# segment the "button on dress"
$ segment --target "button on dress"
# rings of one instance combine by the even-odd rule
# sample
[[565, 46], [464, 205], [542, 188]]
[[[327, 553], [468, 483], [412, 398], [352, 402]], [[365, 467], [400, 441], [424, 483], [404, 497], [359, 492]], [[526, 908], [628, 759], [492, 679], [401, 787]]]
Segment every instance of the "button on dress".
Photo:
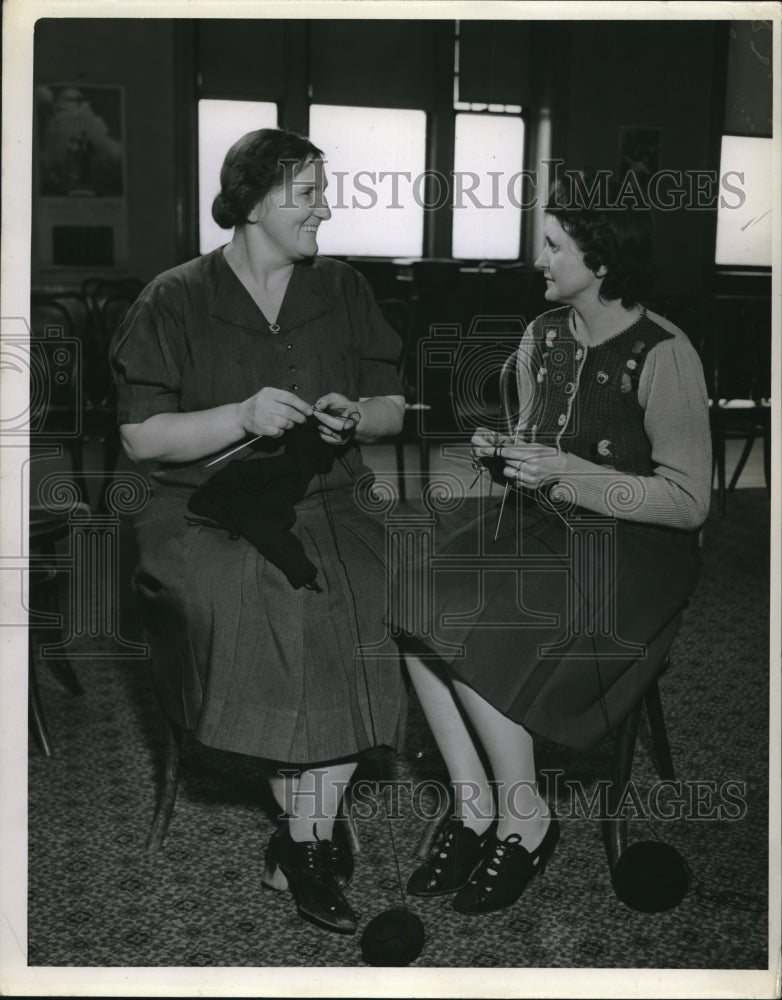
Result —
[[[209, 746], [283, 762], [310, 764], [351, 756], [376, 744], [398, 747], [403, 737], [407, 693], [398, 661], [361, 656], [360, 647], [380, 643], [385, 635], [386, 582], [384, 525], [354, 499], [355, 484], [369, 474], [356, 444], [337, 449], [332, 471], [315, 477], [297, 507], [294, 531], [317, 568], [321, 593], [291, 587], [284, 575], [248, 542], [216, 527], [197, 523], [186, 507], [189, 496], [222, 465], [205, 468], [212, 455], [195, 462], [157, 464], [149, 471], [153, 497], [134, 522], [140, 556], [134, 580], [149, 636], [155, 685], [166, 712]], [[154, 414], [198, 411], [244, 400], [265, 386], [296, 387], [297, 395], [311, 403], [329, 391], [349, 398], [404, 394], [395, 370], [400, 340], [384, 320], [363, 277], [343, 263], [323, 258], [295, 264], [274, 331], [218, 249], [158, 276], [141, 294], [112, 343], [111, 360], [118, 387], [119, 424], [140, 422]], [[235, 456], [252, 462], [280, 452], [283, 439], [264, 439]]]
[[[517, 353], [518, 399], [509, 412], [520, 414], [518, 440], [560, 447], [567, 455], [562, 494], [511, 490], [503, 500], [504, 475], [492, 497], [466, 503], [441, 519], [432, 560], [403, 570], [420, 578], [419, 589], [431, 588], [424, 622], [403, 605], [390, 617], [418, 654], [448, 664], [453, 674], [509, 718], [535, 734], [577, 750], [592, 749], [624, 719], [660, 671], [701, 573], [698, 522], [705, 519], [712, 482], [707, 398], [699, 359], [683, 333], [651, 313], [600, 345], [585, 348], [576, 341], [570, 310], [562, 307], [538, 318], [528, 330]], [[639, 391], [642, 371], [646, 373], [644, 406]]]

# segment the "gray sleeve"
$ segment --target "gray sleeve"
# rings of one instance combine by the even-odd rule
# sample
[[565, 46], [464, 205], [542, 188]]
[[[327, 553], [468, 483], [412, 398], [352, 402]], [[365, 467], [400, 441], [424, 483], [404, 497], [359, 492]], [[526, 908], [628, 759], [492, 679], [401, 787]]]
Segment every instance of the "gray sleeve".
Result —
[[648, 353], [639, 382], [638, 399], [645, 412], [644, 427], [652, 447], [653, 477], [624, 474], [599, 466], [573, 455], [568, 455], [566, 469], [559, 477], [568, 495], [585, 508], [631, 520], [688, 529], [698, 528], [707, 517], [711, 495], [711, 442], [707, 393], [700, 359], [684, 333], [667, 323], [662, 323], [674, 338], [663, 342]]

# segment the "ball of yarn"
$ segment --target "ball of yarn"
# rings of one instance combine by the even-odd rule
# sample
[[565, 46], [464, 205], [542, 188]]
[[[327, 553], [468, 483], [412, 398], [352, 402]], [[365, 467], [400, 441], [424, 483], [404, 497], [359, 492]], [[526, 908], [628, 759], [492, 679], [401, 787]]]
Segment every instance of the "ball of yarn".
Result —
[[425, 932], [421, 920], [414, 914], [402, 909], [391, 909], [381, 913], [372, 919], [365, 929], [361, 939], [361, 950], [366, 963], [375, 966], [406, 966], [416, 959], [422, 951], [425, 940]]
[[689, 887], [689, 877], [687, 867], [681, 856], [673, 847], [657, 841], [642, 841], [630, 845], [622, 854], [616, 864], [612, 876], [613, 887], [618, 897], [629, 907], [635, 910], [648, 913], [659, 912], [677, 907], [687, 894]]

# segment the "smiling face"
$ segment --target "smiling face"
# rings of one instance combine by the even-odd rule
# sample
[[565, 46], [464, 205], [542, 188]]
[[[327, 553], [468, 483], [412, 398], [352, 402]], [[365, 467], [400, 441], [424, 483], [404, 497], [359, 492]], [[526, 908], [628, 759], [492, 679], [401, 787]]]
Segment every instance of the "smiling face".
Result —
[[584, 264], [584, 256], [577, 244], [563, 228], [557, 219], [547, 214], [544, 218], [544, 249], [534, 265], [542, 270], [546, 279], [546, 288], [545, 297], [547, 301], [575, 304], [596, 298], [606, 272], [604, 267], [599, 268], [596, 274]]
[[332, 216], [325, 195], [327, 183], [322, 161], [309, 160], [294, 177], [269, 192], [258, 205], [250, 217], [250, 221], [256, 222], [259, 235], [273, 255], [286, 262], [291, 262], [314, 256], [318, 253], [317, 234], [319, 225]]

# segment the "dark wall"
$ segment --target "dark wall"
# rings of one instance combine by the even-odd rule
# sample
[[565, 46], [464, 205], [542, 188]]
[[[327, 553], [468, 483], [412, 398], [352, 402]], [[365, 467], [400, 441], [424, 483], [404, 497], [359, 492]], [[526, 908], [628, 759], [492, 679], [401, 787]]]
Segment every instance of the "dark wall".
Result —
[[[465, 42], [473, 70], [465, 80], [474, 90], [488, 67], [504, 101], [518, 85], [520, 102], [530, 100], [531, 144], [537, 115], [544, 107], [552, 123], [552, 153], [572, 165], [618, 168], [620, 128], [645, 127], [661, 129], [660, 168], [717, 170], [716, 141], [724, 119], [724, 96], [714, 81], [724, 27], [711, 22], [607, 22], [603, 21], [501, 26], [466, 31]], [[202, 93], [281, 100], [283, 123], [302, 128], [308, 79], [316, 101], [352, 103], [372, 102], [423, 107], [430, 115], [435, 157], [441, 167], [453, 137], [444, 121], [451, 95], [450, 22], [400, 21], [390, 28], [386, 22], [311, 22], [249, 21], [199, 21], [194, 36], [194, 67], [202, 70]], [[110, 83], [125, 87], [129, 255], [127, 271], [146, 279], [179, 261], [177, 198], [182, 192], [175, 175], [176, 124], [184, 118], [175, 106], [174, 24], [166, 19], [92, 19], [39, 21], [36, 29], [35, 82]], [[712, 213], [670, 212], [658, 221], [658, 248], [664, 292], [701, 292], [712, 255], [713, 223]], [[517, 50], [532, 72], [514, 68], [512, 56]], [[35, 267], [33, 283], [44, 284], [53, 277]]]
[[[36, 85], [51, 84], [95, 85], [104, 84], [121, 85], [124, 89], [125, 129], [125, 171], [127, 198], [128, 262], [116, 270], [148, 279], [175, 263], [176, 231], [176, 195], [174, 165], [174, 71], [172, 22], [161, 19], [47, 19], [36, 22], [34, 76]], [[34, 244], [32, 285], [75, 284], [95, 270], [74, 268], [41, 271], [38, 251]], [[90, 211], [89, 198], [84, 201], [85, 213]]]
[[[709, 22], [583, 22], [571, 27], [569, 68], [570, 84], [566, 105], [560, 109], [561, 152], [568, 165], [617, 170], [620, 156], [620, 130], [625, 127], [661, 130], [658, 168], [677, 171], [718, 170], [714, 103], [723, 101], [719, 79], [715, 80], [715, 63], [721, 41], [717, 25]], [[704, 282], [703, 270], [713, 262], [714, 212], [690, 210], [658, 212], [655, 219], [657, 258], [661, 273], [658, 283], [664, 293], [698, 293]]]

